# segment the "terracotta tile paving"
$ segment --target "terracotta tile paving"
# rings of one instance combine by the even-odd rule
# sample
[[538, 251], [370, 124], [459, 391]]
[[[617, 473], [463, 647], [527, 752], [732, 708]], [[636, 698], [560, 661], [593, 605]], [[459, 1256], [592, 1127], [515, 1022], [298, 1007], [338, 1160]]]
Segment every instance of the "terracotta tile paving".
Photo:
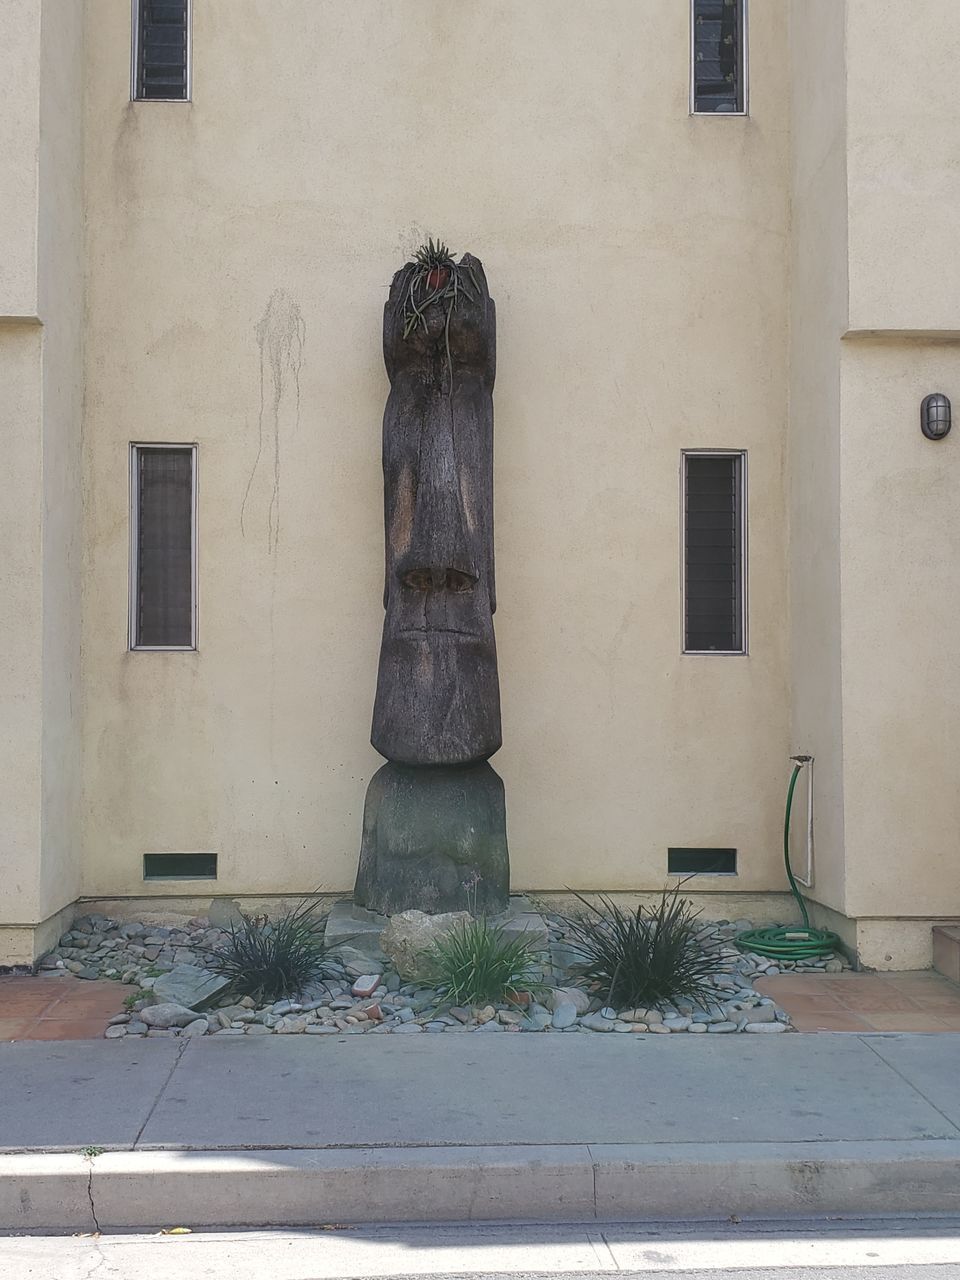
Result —
[[756, 980], [757, 989], [775, 999], [789, 1014], [797, 1031], [890, 1032], [960, 1032], [960, 987], [932, 971], [891, 974], [850, 973], [839, 975], [782, 975]]
[[120, 1011], [126, 991], [115, 982], [107, 980], [82, 980], [70, 975], [50, 976], [0, 976], [0, 1041], [21, 1040], [57, 1040], [101, 1038], [110, 1017]]

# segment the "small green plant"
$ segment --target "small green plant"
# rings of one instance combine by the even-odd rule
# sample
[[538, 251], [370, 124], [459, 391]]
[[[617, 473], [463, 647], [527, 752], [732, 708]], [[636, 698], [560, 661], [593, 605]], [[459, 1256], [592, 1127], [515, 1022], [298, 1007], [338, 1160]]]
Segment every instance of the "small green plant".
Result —
[[430, 306], [439, 305], [445, 309], [444, 331], [450, 395], [453, 389], [453, 370], [449, 339], [451, 317], [462, 296], [478, 302], [483, 295], [476, 273], [469, 263], [457, 263], [453, 255], [441, 240], [434, 244], [432, 238], [416, 251], [413, 262], [406, 264], [399, 301], [403, 323], [403, 337], [406, 341], [420, 327], [425, 334], [429, 332], [426, 313]]
[[204, 952], [206, 967], [230, 980], [234, 992], [239, 996], [246, 995], [258, 1000], [272, 1001], [300, 994], [307, 984], [322, 975], [326, 968], [324, 936], [326, 917], [316, 915], [316, 903], [308, 899], [272, 920], [265, 915], [251, 916], [241, 913], [241, 920], [230, 925], [228, 938], [221, 946], [197, 948]]
[[542, 988], [536, 954], [523, 938], [507, 938], [501, 926], [492, 926], [486, 918], [481, 917], [459, 923], [435, 942], [430, 953], [437, 976], [438, 987], [450, 1003], [461, 1006], [484, 1004], [501, 1001], [522, 990], [537, 992]]
[[79, 1154], [88, 1159], [92, 1159], [105, 1153], [105, 1148], [91, 1145], [84, 1147], [79, 1150]]
[[127, 995], [123, 1002], [124, 1007], [127, 1011], [131, 1010], [138, 1000], [142, 998], [147, 994], [146, 990], [138, 988]]
[[687, 900], [679, 897], [679, 886], [674, 891], [664, 890], [657, 905], [649, 910], [640, 905], [630, 912], [603, 894], [598, 907], [578, 893], [573, 894], [587, 910], [581, 915], [564, 918], [567, 945], [583, 959], [573, 970], [596, 987], [614, 1008], [649, 1007], [683, 998], [702, 1004], [712, 995], [708, 980], [717, 970], [717, 961], [702, 950], [696, 938], [696, 919], [699, 914]]

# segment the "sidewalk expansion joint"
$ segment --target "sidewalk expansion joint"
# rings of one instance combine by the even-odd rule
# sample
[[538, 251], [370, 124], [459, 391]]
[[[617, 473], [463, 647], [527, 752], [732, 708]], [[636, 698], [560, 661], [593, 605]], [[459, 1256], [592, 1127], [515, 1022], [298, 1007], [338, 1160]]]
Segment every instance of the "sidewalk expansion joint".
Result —
[[958, 1135], [960, 1135], [960, 1127], [915, 1084], [906, 1077], [894, 1064], [887, 1060], [869, 1040], [867, 1036], [859, 1036], [860, 1042], [867, 1042], [867, 1046], [875, 1056], [912, 1090], [951, 1126]]
[[190, 1044], [190, 1039], [181, 1039], [177, 1045], [177, 1053], [168, 1073], [133, 1141], [132, 1148], [135, 1151], [148, 1124], [165, 1093], [174, 1074]]

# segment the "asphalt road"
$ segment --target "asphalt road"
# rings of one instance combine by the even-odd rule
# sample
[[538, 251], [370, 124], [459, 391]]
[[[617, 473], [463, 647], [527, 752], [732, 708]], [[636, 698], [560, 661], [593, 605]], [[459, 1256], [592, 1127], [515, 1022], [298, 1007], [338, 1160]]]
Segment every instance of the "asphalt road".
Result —
[[932, 1217], [889, 1220], [812, 1220], [787, 1222], [719, 1223], [386, 1226], [347, 1228], [333, 1224], [315, 1230], [92, 1236], [0, 1236], [0, 1275], [6, 1280], [136, 1280], [155, 1275], [168, 1280], [409, 1280], [494, 1280], [609, 1280], [610, 1276], [640, 1280], [922, 1280], [960, 1280], [960, 1220]]

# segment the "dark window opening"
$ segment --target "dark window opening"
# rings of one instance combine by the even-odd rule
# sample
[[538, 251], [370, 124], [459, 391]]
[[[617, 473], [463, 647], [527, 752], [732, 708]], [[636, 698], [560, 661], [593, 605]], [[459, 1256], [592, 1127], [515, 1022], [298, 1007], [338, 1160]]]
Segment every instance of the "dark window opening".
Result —
[[729, 848], [668, 848], [668, 874], [687, 875], [736, 875], [737, 850]]
[[135, 98], [139, 100], [187, 100], [188, 94], [189, 0], [137, 0], [137, 22]]
[[685, 454], [684, 459], [684, 650], [688, 652], [744, 653], [744, 517], [743, 454]]
[[132, 645], [136, 648], [194, 648], [194, 448], [137, 446], [134, 452], [134, 563]]
[[693, 24], [692, 46], [693, 66], [693, 105], [695, 113], [743, 113], [745, 109], [744, 0], [693, 0], [692, 20]]
[[212, 853], [164, 853], [162, 854], [144, 854], [143, 859], [143, 880], [196, 879], [217, 879], [217, 855]]

